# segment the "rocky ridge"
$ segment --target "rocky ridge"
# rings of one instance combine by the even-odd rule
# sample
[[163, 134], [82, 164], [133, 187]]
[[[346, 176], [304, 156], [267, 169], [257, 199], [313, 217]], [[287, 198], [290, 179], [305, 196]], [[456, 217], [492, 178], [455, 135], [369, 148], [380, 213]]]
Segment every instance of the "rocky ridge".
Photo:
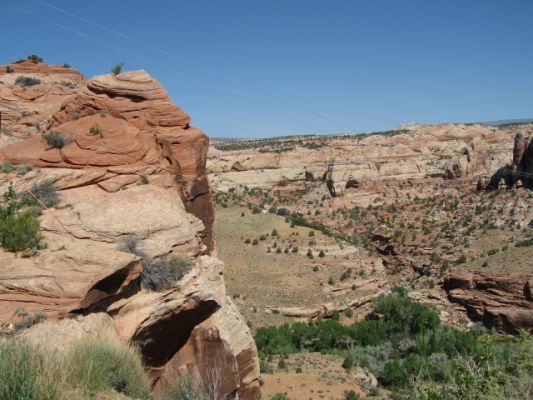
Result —
[[[11, 182], [18, 193], [23, 193], [44, 182], [51, 183], [60, 191], [59, 205], [44, 210], [39, 219], [47, 248], [23, 257], [0, 249], [0, 320], [9, 331], [21, 307], [26, 312], [43, 312], [47, 320], [27, 330], [29, 337], [44, 338], [52, 330], [55, 343], [62, 343], [77, 332], [111, 335], [137, 343], [156, 385], [161, 386], [177, 372], [186, 373], [197, 369], [205, 378], [213, 368], [222, 372], [222, 396], [237, 393], [248, 398], [259, 398], [259, 369], [255, 345], [246, 323], [226, 294], [222, 262], [214, 258], [212, 228], [214, 216], [206, 169], [208, 138], [203, 132], [190, 126], [190, 117], [172, 103], [162, 86], [144, 71], [131, 71], [113, 75], [101, 75], [87, 81], [74, 69], [25, 60], [0, 67], [0, 110], [2, 121], [0, 140], [0, 164], [31, 165], [34, 169], [23, 174], [12, 172], [1, 175], [0, 188], [3, 193]], [[173, 257], [189, 260], [191, 268], [177, 283], [162, 291], [142, 289], [143, 259], [138, 255], [120, 250], [120, 244], [128, 237], [135, 237], [146, 258]], [[52, 147], [43, 135], [52, 130], [64, 139], [64, 146]], [[37, 81], [25, 88], [16, 82], [21, 75]]]

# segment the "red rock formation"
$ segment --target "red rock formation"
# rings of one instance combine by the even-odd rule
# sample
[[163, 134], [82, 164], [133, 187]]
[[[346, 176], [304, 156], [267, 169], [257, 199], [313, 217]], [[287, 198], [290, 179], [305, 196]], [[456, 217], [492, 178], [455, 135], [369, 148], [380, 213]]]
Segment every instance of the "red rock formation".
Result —
[[443, 288], [447, 291], [449, 300], [462, 305], [466, 308], [468, 314], [471, 319], [483, 322], [485, 326], [496, 329], [501, 332], [516, 333], [521, 329], [533, 330], [533, 282], [530, 277], [526, 276], [492, 275], [475, 272], [470, 274], [461, 274], [447, 276], [444, 281]]
[[[110, 316], [118, 337], [138, 344], [155, 381], [161, 387], [172, 371], [186, 372], [192, 365], [206, 379], [214, 359], [222, 374], [222, 397], [237, 392], [251, 399], [259, 397], [257, 352], [249, 329], [226, 293], [221, 262], [209, 256], [213, 248], [212, 228], [214, 213], [206, 170], [206, 162], [209, 140], [201, 130], [190, 126], [190, 116], [172, 103], [162, 86], [144, 71], [98, 76], [86, 82], [76, 70], [25, 60], [0, 68], [0, 109], [7, 135], [0, 135], [0, 163], [30, 164], [39, 169], [24, 177], [12, 174], [0, 183], [1, 191], [10, 180], [20, 193], [36, 182], [53, 181], [61, 191], [61, 208], [44, 211], [40, 222], [48, 247], [35, 257], [21, 258], [0, 249], [0, 323], [9, 323], [15, 310], [22, 305], [29, 311], [43, 310], [49, 319], [78, 316], [72, 320], [85, 325], [83, 316], [103, 312]], [[141, 259], [137, 256], [117, 249], [123, 235], [136, 235], [145, 254], [155, 258], [170, 254], [188, 258], [194, 262], [194, 268], [174, 286], [162, 292], [140, 290]], [[58, 132], [66, 141], [62, 148], [50, 147], [42, 134], [51, 130]], [[40, 84], [24, 89], [14, 83], [21, 74], [39, 79]]]

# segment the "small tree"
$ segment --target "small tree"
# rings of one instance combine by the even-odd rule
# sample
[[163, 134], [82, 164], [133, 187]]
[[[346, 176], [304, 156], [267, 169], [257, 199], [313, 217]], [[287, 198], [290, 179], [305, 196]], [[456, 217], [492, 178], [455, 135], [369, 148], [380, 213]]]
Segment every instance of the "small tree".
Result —
[[34, 61], [39, 63], [43, 63], [44, 62], [43, 58], [38, 56], [39, 55], [32, 54], [27, 57], [28, 60]]
[[117, 64], [111, 69], [111, 71], [113, 75], [117, 75], [121, 73], [122, 71], [122, 69], [125, 64], [124, 62], [121, 62]]

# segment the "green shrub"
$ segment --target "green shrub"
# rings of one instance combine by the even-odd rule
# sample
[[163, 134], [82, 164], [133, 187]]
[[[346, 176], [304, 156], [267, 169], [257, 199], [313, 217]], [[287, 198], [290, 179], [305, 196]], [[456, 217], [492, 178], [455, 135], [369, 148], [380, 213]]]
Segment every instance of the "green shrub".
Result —
[[13, 171], [13, 167], [11, 163], [7, 162], [6, 162], [1, 165], [0, 166], [0, 172], [5, 173], [10, 173]]
[[359, 394], [352, 390], [348, 391], [345, 391], [344, 395], [344, 399], [347, 400], [359, 400], [360, 398]]
[[16, 84], [23, 88], [24, 88], [40, 84], [42, 82], [38, 79], [37, 79], [21, 75], [16, 78], [15, 83]]
[[66, 145], [70, 143], [70, 140], [64, 138], [59, 132], [54, 131], [50, 131], [48, 132], [43, 134], [43, 138], [47, 143], [50, 147], [60, 149], [64, 147]]
[[10, 251], [16, 252], [24, 250], [28, 248], [37, 248], [42, 237], [39, 233], [40, 227], [40, 223], [34, 214], [30, 212], [22, 212], [0, 219], [0, 241], [3, 247]]
[[91, 338], [86, 338], [72, 347], [66, 356], [65, 369], [67, 376], [67, 380], [72, 386], [77, 387], [87, 394], [92, 394], [108, 390], [112, 390], [135, 398], [148, 398], [150, 394], [150, 383], [142, 364], [140, 354], [131, 346], [118, 342], [108, 342]]
[[345, 369], [349, 370], [353, 367], [354, 363], [353, 357], [349, 356], [345, 358], [344, 359], [342, 363], [342, 367]]
[[21, 203], [17, 201], [15, 192], [11, 184], [3, 196], [3, 201], [0, 205], [0, 242], [3, 247], [10, 251], [20, 251], [29, 248], [38, 248], [41, 237], [39, 231], [40, 225], [38, 220], [34, 214], [28, 211], [20, 212]]

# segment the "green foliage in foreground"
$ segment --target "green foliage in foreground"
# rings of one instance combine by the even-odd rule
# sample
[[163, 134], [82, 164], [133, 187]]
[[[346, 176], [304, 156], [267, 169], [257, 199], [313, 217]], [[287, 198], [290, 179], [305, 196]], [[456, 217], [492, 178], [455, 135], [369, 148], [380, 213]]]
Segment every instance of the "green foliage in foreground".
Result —
[[150, 394], [150, 384], [143, 367], [140, 356], [134, 348], [123, 344], [112, 343], [94, 339], [88, 339], [75, 345], [66, 357], [70, 367], [66, 368], [68, 381], [72, 386], [76, 386], [86, 393], [96, 393], [111, 389], [117, 392], [136, 398], [147, 398]]
[[213, 369], [208, 372], [208, 376], [203, 379], [198, 376], [182, 376], [178, 374], [171, 379], [166, 379], [166, 389], [159, 394], [152, 391], [151, 383], [138, 351], [127, 343], [114, 340], [107, 340], [85, 337], [58, 351], [47, 350], [43, 347], [35, 348], [19, 337], [0, 338], [0, 400], [60, 400], [115, 399], [114, 393], [121, 393], [120, 398], [155, 400], [211, 400], [220, 398], [222, 391], [220, 371]]
[[432, 400], [459, 399], [496, 399], [504, 393], [510, 399], [529, 398], [525, 394], [533, 394], [533, 383], [528, 374], [533, 368], [533, 338], [525, 334], [519, 338], [502, 340], [478, 330], [463, 332], [441, 325], [436, 313], [424, 306], [412, 301], [403, 294], [399, 294], [378, 296], [374, 302], [374, 313], [366, 320], [345, 326], [333, 319], [320, 321], [309, 325], [299, 323], [258, 329], [255, 337], [258, 349], [262, 355], [293, 353], [303, 351], [315, 351], [337, 354], [344, 357], [343, 366], [348, 369], [354, 366], [360, 366], [368, 369], [375, 375], [382, 386], [392, 390], [401, 398]]
[[6, 399], [29, 400], [51, 400], [60, 399], [59, 391], [53, 382], [55, 378], [51, 367], [40, 357], [23, 341], [17, 339], [12, 340], [0, 340], [0, 399]]
[[73, 398], [80, 399], [100, 392], [113, 391], [129, 396], [141, 399], [151, 398], [150, 382], [136, 350], [126, 344], [92, 339], [84, 339], [62, 353], [42, 354], [20, 338], [0, 339], [0, 399], [35, 400], [64, 400]]

